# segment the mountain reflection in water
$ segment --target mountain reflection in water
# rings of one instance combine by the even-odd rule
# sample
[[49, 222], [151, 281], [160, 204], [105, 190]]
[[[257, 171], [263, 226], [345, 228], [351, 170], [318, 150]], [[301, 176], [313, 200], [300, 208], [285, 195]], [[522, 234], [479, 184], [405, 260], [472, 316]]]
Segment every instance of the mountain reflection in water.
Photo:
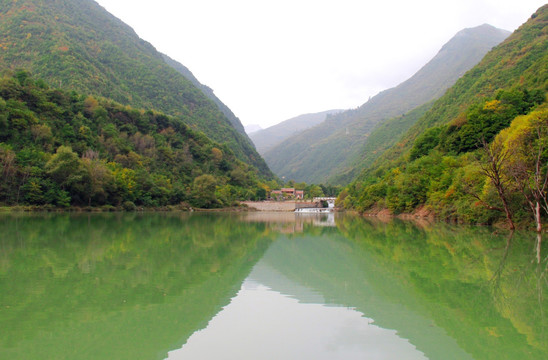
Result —
[[0, 358], [27, 359], [151, 359], [176, 358], [349, 359], [369, 357], [383, 359], [548, 359], [548, 335], [546, 331], [546, 250], [536, 254], [536, 234], [516, 233], [511, 239], [506, 235], [495, 235], [492, 229], [390, 221], [386, 223], [338, 214], [304, 216], [289, 213], [155, 214], [88, 214], [0, 215], [0, 272]]

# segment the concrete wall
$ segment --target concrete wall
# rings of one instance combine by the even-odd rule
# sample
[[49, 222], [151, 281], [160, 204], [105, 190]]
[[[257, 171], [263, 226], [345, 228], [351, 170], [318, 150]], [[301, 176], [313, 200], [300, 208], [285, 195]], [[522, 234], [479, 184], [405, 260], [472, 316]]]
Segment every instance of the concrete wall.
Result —
[[250, 208], [255, 209], [259, 211], [293, 211], [297, 208], [306, 207], [315, 207], [314, 203], [306, 201], [267, 201], [257, 202], [247, 201], [241, 203], [246, 204]]

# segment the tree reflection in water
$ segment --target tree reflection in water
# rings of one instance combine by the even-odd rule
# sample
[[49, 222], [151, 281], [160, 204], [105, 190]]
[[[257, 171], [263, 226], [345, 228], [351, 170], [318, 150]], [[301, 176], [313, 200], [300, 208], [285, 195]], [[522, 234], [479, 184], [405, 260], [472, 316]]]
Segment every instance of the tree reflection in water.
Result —
[[[334, 218], [297, 217], [293, 214], [236, 213], [232, 214], [84, 214], [1, 215], [0, 220], [0, 358], [35, 359], [56, 359], [71, 358], [162, 359], [171, 350], [180, 348], [192, 334], [201, 329], [236, 296], [245, 280], [258, 264], [267, 264], [293, 284], [308, 288], [331, 306], [337, 305], [355, 309], [383, 329], [393, 329], [431, 359], [448, 359], [447, 344], [477, 359], [541, 359], [548, 358], [548, 336], [544, 315], [548, 307], [543, 295], [546, 288], [547, 253], [533, 233], [517, 232], [511, 238], [487, 228], [449, 226], [444, 224], [414, 223], [392, 220], [384, 222], [337, 214]], [[272, 282], [287, 294], [299, 287], [285, 287], [279, 282]], [[289, 294], [304, 303], [311, 300], [300, 293]]]

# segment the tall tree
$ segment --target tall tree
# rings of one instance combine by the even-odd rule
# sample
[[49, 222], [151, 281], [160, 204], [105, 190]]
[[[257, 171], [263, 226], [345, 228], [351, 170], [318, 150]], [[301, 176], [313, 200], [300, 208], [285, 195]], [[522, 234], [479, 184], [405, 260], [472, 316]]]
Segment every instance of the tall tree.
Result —
[[52, 178], [56, 182], [64, 189], [81, 179], [82, 175], [80, 172], [80, 161], [77, 154], [73, 151], [71, 147], [65, 146], [60, 146], [50, 160], [46, 164], [46, 171]]
[[500, 199], [503, 205], [503, 209], [507, 219], [510, 229], [514, 231], [515, 227], [512, 217], [513, 216], [508, 203], [506, 190], [507, 186], [507, 179], [505, 179], [503, 174], [507, 165], [510, 153], [507, 149], [505, 149], [501, 140], [497, 138], [490, 145], [483, 139], [483, 158], [481, 164], [480, 164], [483, 174], [488, 177], [495, 188]]
[[506, 170], [509, 177], [513, 179], [517, 187], [524, 197], [534, 219], [537, 233], [542, 231], [542, 207], [548, 215], [547, 191], [548, 187], [548, 155], [547, 151], [548, 139], [548, 108], [544, 107], [528, 115], [517, 118], [508, 129], [502, 132], [499, 137], [505, 144], [505, 151], [512, 153]]

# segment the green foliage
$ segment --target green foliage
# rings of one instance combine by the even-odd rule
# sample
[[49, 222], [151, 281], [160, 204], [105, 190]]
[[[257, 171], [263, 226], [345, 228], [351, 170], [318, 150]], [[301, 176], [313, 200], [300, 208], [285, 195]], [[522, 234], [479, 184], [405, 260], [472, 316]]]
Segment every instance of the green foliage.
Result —
[[134, 211], [136, 210], [136, 206], [133, 202], [128, 200], [129, 201], [125, 201], [122, 206], [125, 211]]
[[[463, 124], [459, 124], [454, 122], [445, 127], [444, 132], [440, 137], [439, 141], [441, 148], [448, 152], [461, 153], [475, 150], [481, 145], [483, 141], [489, 142], [503, 129], [509, 126], [510, 122], [518, 115], [526, 114], [533, 106], [540, 104], [544, 102], [544, 96], [538, 96], [540, 90], [535, 90], [532, 95], [526, 90], [511, 89], [498, 91], [494, 99], [488, 98], [477, 104], [472, 105], [465, 116], [465, 120]], [[439, 128], [435, 127], [428, 130], [415, 141], [414, 147], [421, 143], [422, 137], [434, 131], [439, 131]], [[413, 148], [410, 154], [412, 159], [413, 152]]]
[[66, 146], [60, 146], [56, 152], [46, 164], [45, 169], [47, 174], [57, 183], [63, 188], [65, 188], [81, 180], [81, 175], [79, 174], [80, 162], [77, 154], [73, 152], [71, 148]]
[[322, 123], [304, 131], [280, 143], [263, 154], [270, 167], [277, 175], [295, 179], [299, 181], [347, 184], [391, 146], [395, 144], [432, 104], [433, 100], [437, 99], [468, 70], [478, 63], [489, 50], [507, 37], [508, 32], [485, 25], [472, 29], [464, 30], [448, 42], [434, 58], [412, 77], [396, 87], [383, 91], [370, 99], [358, 108], [331, 115]]
[[[202, 133], [193, 130], [178, 118], [153, 111], [139, 110], [107, 100], [48, 88], [42, 81], [34, 81], [26, 72], [18, 72], [13, 75], [0, 78], [0, 99], [1, 115], [9, 125], [0, 133], [0, 202], [7, 204], [52, 205], [63, 207], [71, 206], [117, 206], [132, 210], [131, 202], [135, 206], [157, 207], [188, 202], [197, 207], [232, 206], [238, 201], [254, 198], [260, 189], [257, 170], [240, 161], [228, 146], [214, 143]], [[229, 196], [220, 202], [215, 199], [216, 187], [230, 186]], [[198, 186], [196, 179], [207, 179], [212, 186]]]
[[[227, 145], [239, 159], [257, 168], [263, 176], [269, 178], [272, 174], [247, 137], [240, 122], [230, 111], [216, 97], [213, 101], [208, 98], [210, 90], [206, 91], [169, 64], [153, 46], [139, 38], [131, 28], [114, 17], [92, 0], [60, 0], [54, 1], [20, 0], [0, 2], [0, 12], [2, 16], [0, 23], [0, 67], [14, 70], [25, 68], [36, 76], [55, 86], [85, 94], [98, 95], [132, 107], [154, 109], [176, 117], [195, 130], [203, 132], [214, 141]], [[26, 92], [22, 100], [30, 106], [41, 101], [36, 92]], [[31, 126], [31, 120], [24, 113], [14, 119], [13, 123], [20, 127]], [[22, 86], [29, 80], [28, 73], [18, 72], [14, 80]], [[104, 108], [95, 110], [95, 118], [99, 120], [105, 116]], [[67, 129], [67, 136], [78, 133], [79, 128]], [[45, 82], [41, 80], [38, 87], [47, 87]], [[3, 121], [0, 117], [0, 133]]]
[[409, 154], [410, 160], [414, 160], [422, 156], [426, 155], [434, 148], [438, 145], [439, 141], [439, 137], [441, 129], [437, 127], [429, 129], [419, 136], [415, 141], [411, 149]]
[[[385, 153], [357, 179], [342, 192], [339, 200], [345, 207], [365, 211], [377, 208], [388, 208], [394, 213], [415, 211], [421, 207], [442, 218], [470, 223], [493, 223], [503, 219], [500, 197], [483, 170], [485, 159], [481, 160], [478, 148], [489, 142], [515, 122], [521, 121], [522, 115], [539, 119], [546, 116], [545, 108], [548, 74], [545, 70], [548, 53], [548, 33], [544, 30], [548, 21], [548, 6], [543, 6], [531, 19], [499, 46], [495, 47], [478, 65], [466, 74], [435, 103], [398, 143]], [[530, 158], [520, 159], [517, 150], [528, 148], [520, 153], [538, 154], [539, 145], [532, 149], [529, 144], [542, 144], [547, 141], [545, 132], [537, 131], [537, 139], [526, 136], [516, 137], [512, 146], [508, 146], [504, 166], [519, 163], [514, 169], [520, 170], [527, 182], [521, 181], [515, 174], [505, 171], [502, 179], [506, 187], [509, 207], [518, 223], [530, 222], [530, 216], [527, 212], [526, 191], [520, 190], [517, 184], [521, 182], [522, 188], [532, 186], [531, 169], [526, 177], [523, 167], [533, 169]]]
[[216, 185], [216, 180], [213, 176], [208, 174], [204, 174], [194, 179], [192, 192], [194, 204], [199, 207], [208, 208], [213, 207], [217, 204], [217, 200], [215, 195]]
[[[346, 188], [345, 199], [341, 199], [345, 207], [354, 208], [360, 211], [366, 211], [374, 207], [386, 207], [394, 213], [411, 212], [422, 206], [444, 219], [473, 223], [490, 224], [503, 219], [503, 212], [493, 210], [502, 208], [496, 190], [487, 179], [483, 170], [485, 159], [481, 160], [480, 151], [476, 146], [473, 151], [459, 153], [441, 148], [441, 142], [437, 149], [423, 150], [422, 156], [411, 158], [411, 154], [420, 154], [419, 149], [428, 149], [440, 141], [435, 135], [441, 137], [445, 135], [437, 126], [423, 136], [419, 137], [410, 153], [410, 162], [386, 172], [380, 177], [371, 176]], [[543, 105], [526, 116], [518, 116], [512, 123], [512, 127], [503, 131], [507, 144], [509, 157], [505, 159], [504, 167], [513, 166], [515, 172], [527, 166], [529, 175], [533, 178], [536, 155], [539, 148], [546, 149], [538, 143], [548, 143], [548, 133], [536, 130], [546, 126], [546, 106]], [[527, 206], [517, 184], [513, 183], [514, 176], [510, 168], [504, 173], [510, 207], [518, 222], [527, 222], [528, 215], [525, 210]], [[523, 121], [530, 121], [538, 125], [526, 127]], [[541, 159], [541, 164], [545, 164], [547, 155]], [[471, 111], [477, 111], [475, 105]]]
[[311, 185], [308, 190], [304, 192], [311, 198], [318, 197], [324, 197], [325, 195], [321, 187], [317, 185]]

